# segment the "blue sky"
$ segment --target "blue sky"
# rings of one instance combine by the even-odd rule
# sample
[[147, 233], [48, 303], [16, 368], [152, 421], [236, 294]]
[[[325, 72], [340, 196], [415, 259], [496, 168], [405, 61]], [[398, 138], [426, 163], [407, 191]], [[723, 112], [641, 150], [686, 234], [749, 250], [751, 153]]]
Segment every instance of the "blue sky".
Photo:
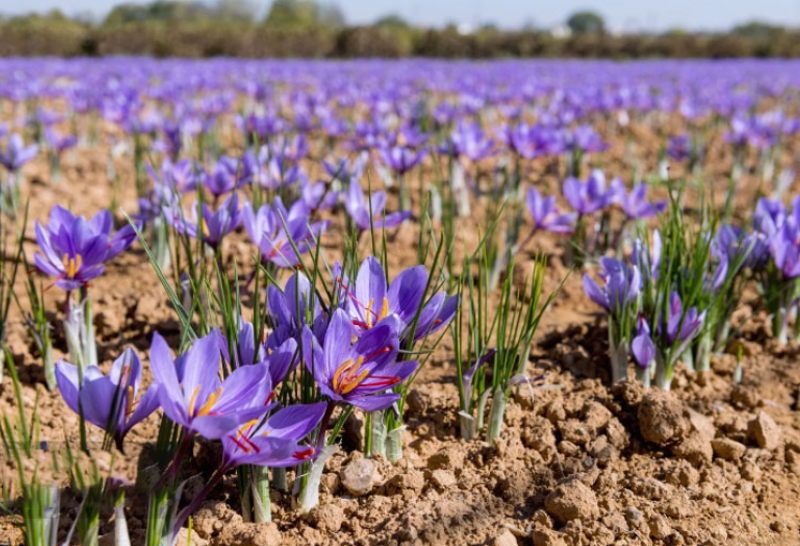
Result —
[[[677, 27], [692, 30], [725, 30], [738, 23], [754, 19], [800, 27], [800, 1], [796, 0], [596, 0], [561, 0], [557, 1], [531, 0], [336, 0], [350, 23], [368, 23], [387, 13], [396, 13], [417, 24], [440, 26], [449, 22], [466, 25], [476, 25], [489, 22], [508, 28], [516, 28], [528, 23], [543, 27], [551, 27], [564, 21], [569, 14], [579, 9], [593, 9], [602, 14], [612, 29], [627, 31], [660, 31]], [[70, 15], [83, 12], [90, 12], [99, 17], [104, 16], [116, 2], [109, 0], [28, 0], [24, 2], [0, 0], [0, 14], [15, 14], [47, 10], [58, 7]], [[270, 4], [269, 0], [250, 0], [264, 12]]]

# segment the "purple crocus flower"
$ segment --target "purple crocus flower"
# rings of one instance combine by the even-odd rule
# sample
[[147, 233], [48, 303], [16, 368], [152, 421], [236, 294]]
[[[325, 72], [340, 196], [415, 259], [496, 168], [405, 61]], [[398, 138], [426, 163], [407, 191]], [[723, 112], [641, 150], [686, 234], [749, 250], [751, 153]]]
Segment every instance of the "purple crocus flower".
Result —
[[270, 142], [269, 147], [271, 151], [271, 156], [275, 157], [277, 156], [285, 158], [289, 161], [296, 162], [307, 156], [310, 150], [307, 143], [304, 135], [298, 134], [291, 142], [287, 137], [282, 135]]
[[613, 202], [615, 195], [615, 191], [607, 189], [605, 175], [599, 170], [594, 169], [585, 183], [575, 177], [568, 177], [563, 184], [563, 194], [566, 199], [579, 215], [588, 215], [603, 209]]
[[660, 266], [662, 254], [662, 240], [658, 229], [654, 229], [650, 244], [643, 243], [641, 239], [636, 239], [633, 244], [633, 249], [631, 257], [632, 264], [638, 267], [640, 272], [654, 280], [658, 279], [658, 271]]
[[97, 213], [92, 219], [87, 221], [83, 216], [77, 216], [57, 205], [50, 212], [48, 225], [45, 230], [37, 220], [35, 225], [36, 239], [42, 254], [34, 253], [34, 261], [39, 271], [56, 278], [54, 284], [64, 290], [72, 290], [88, 285], [88, 282], [102, 274], [104, 270], [104, 263], [112, 259], [132, 244], [136, 238], [135, 230], [128, 224], [112, 236], [113, 219], [109, 211], [104, 210]]
[[692, 339], [698, 334], [702, 326], [707, 312], [698, 313], [697, 307], [692, 307], [687, 310], [681, 327], [682, 309], [682, 303], [679, 294], [676, 292], [671, 293], [668, 307], [667, 326], [667, 339], [670, 344], [674, 343], [676, 339], [682, 343]]
[[546, 198], [542, 198], [541, 194], [532, 186], [527, 193], [527, 206], [533, 220], [534, 226], [534, 231], [541, 229], [555, 233], [571, 233], [574, 229], [574, 223], [578, 215], [575, 213], [560, 213], [556, 205], [556, 200], [555, 196], [549, 196]]
[[167, 222], [180, 233], [185, 233], [194, 238], [198, 238], [198, 228], [205, 242], [212, 248], [216, 250], [219, 246], [224, 236], [233, 231], [238, 227], [241, 221], [241, 212], [238, 206], [238, 196], [236, 193], [225, 199], [215, 212], [203, 201], [202, 206], [202, 218], [197, 222], [197, 204], [193, 205], [189, 214], [190, 220], [177, 204], [164, 204], [163, 211]]
[[586, 153], [602, 152], [607, 149], [609, 145], [603, 141], [601, 136], [588, 124], [577, 126], [572, 132], [566, 133], [565, 146], [566, 150], [579, 150]]
[[299, 445], [316, 427], [321, 421], [327, 407], [326, 401], [314, 404], [290, 406], [277, 411], [261, 425], [256, 421], [248, 422], [238, 430], [222, 437], [223, 453], [223, 467], [231, 468], [243, 464], [273, 467], [292, 467], [314, 458], [317, 453], [314, 447]]
[[[400, 337], [403, 341], [410, 333], [406, 331], [415, 319], [428, 283], [428, 274], [423, 264], [402, 271], [388, 286], [381, 263], [374, 257], [370, 256], [362, 264], [359, 270], [354, 288], [346, 277], [338, 277], [335, 282], [343, 289], [344, 307], [357, 335], [371, 329], [389, 316], [398, 320]], [[458, 296], [447, 297], [444, 291], [432, 297], [424, 306], [420, 312], [413, 339], [417, 341], [441, 329], [453, 319], [456, 311]]]
[[283, 380], [297, 362], [297, 342], [293, 337], [289, 337], [280, 344], [269, 347], [263, 335], [256, 337], [252, 322], [243, 322], [237, 336], [237, 341], [234, 347], [233, 359], [231, 359], [229, 340], [217, 329], [213, 330], [217, 337], [219, 348], [224, 362], [232, 369], [245, 365], [260, 363], [265, 365], [270, 376], [272, 388], [275, 389]]
[[9, 137], [6, 149], [0, 149], [0, 162], [10, 173], [18, 170], [26, 163], [35, 157], [40, 147], [36, 144], [32, 144], [26, 147], [21, 136], [15, 133]]
[[583, 287], [586, 294], [596, 303], [613, 315], [619, 314], [624, 307], [634, 302], [641, 289], [641, 278], [638, 266], [631, 266], [617, 259], [603, 257], [600, 261], [601, 268], [600, 277], [606, 282], [602, 290], [589, 275], [585, 274], [583, 278]]
[[691, 156], [692, 146], [691, 138], [688, 133], [677, 136], [668, 136], [668, 143], [666, 149], [667, 155], [672, 159], [679, 162], [684, 161]]
[[352, 162], [346, 156], [336, 161], [331, 161], [323, 160], [322, 163], [326, 173], [332, 179], [337, 179], [341, 181], [351, 180], [353, 178], [360, 178], [366, 163], [360, 155], [359, 158]]
[[426, 150], [416, 150], [412, 148], [404, 146], [393, 146], [380, 148], [378, 152], [383, 163], [399, 174], [402, 175], [409, 171], [419, 164], [427, 154]]
[[[386, 204], [386, 193], [382, 191], [372, 192], [368, 201], [366, 199], [360, 185], [356, 179], [351, 179], [349, 189], [344, 199], [345, 208], [356, 225], [361, 231], [370, 230], [373, 225], [375, 229], [396, 227], [411, 216], [411, 211], [401, 211], [384, 215], [384, 211]], [[370, 210], [372, 214], [372, 222], [370, 222]]]
[[245, 203], [242, 212], [244, 226], [254, 243], [258, 246], [262, 253], [262, 259], [269, 261], [281, 267], [296, 267], [299, 263], [299, 258], [292, 245], [292, 241], [300, 254], [307, 253], [316, 243], [328, 227], [329, 221], [310, 223], [309, 210], [303, 202], [298, 201], [287, 212], [280, 198], [276, 198], [274, 208], [265, 203], [255, 213], [250, 202]]
[[63, 360], [58, 361], [55, 372], [58, 389], [68, 407], [77, 414], [82, 414], [87, 421], [105, 430], [113, 437], [118, 448], [122, 450], [124, 437], [135, 425], [146, 418], [159, 407], [158, 386], [153, 384], [139, 397], [142, 366], [135, 350], [128, 348], [114, 362], [107, 377], [96, 365], [85, 368], [82, 384], [78, 367]]
[[[163, 160], [160, 170], [160, 178], [152, 166], [148, 164], [145, 167], [148, 174], [156, 185], [170, 191], [176, 191], [180, 193], [185, 193], [193, 191], [197, 188], [197, 182], [198, 178], [204, 179], [207, 175], [201, 167], [195, 165], [191, 160], [185, 159], [174, 162], [168, 157]], [[199, 168], [199, 173], [195, 170]]]
[[416, 361], [396, 362], [399, 346], [398, 325], [395, 320], [389, 319], [362, 334], [355, 344], [351, 344], [354, 331], [347, 313], [341, 309], [335, 309], [322, 347], [308, 327], [303, 330], [303, 348], [305, 364], [313, 375], [322, 393], [332, 401], [346, 403], [367, 411], [377, 411], [389, 407], [399, 399], [400, 395], [394, 392], [385, 392], [411, 376], [419, 365]]
[[800, 276], [800, 230], [793, 216], [789, 216], [776, 233], [770, 240], [769, 245], [770, 253], [776, 266], [783, 274], [784, 278], [791, 279]]
[[174, 422], [182, 426], [189, 435], [199, 434], [208, 439], [219, 439], [249, 422], [265, 414], [270, 408], [272, 388], [270, 377], [264, 364], [243, 365], [235, 369], [222, 381], [219, 376], [220, 358], [217, 336], [212, 334], [196, 340], [185, 354], [175, 360], [163, 338], [155, 332], [150, 352], [150, 364], [155, 381], [159, 386], [159, 398], [165, 414]]
[[636, 335], [631, 342], [631, 350], [640, 368], [645, 369], [649, 368], [655, 357], [656, 348], [651, 337], [650, 328], [645, 318], [641, 314], [637, 319], [637, 330]]
[[647, 200], [647, 185], [643, 182], [633, 188], [629, 194], [625, 190], [624, 185], [618, 177], [612, 183], [612, 191], [616, 191], [616, 198], [629, 220], [639, 220], [652, 217], [664, 211], [667, 206], [667, 201], [660, 201], [653, 203]]
[[74, 135], [63, 135], [57, 131], [49, 127], [45, 128], [45, 137], [48, 144], [56, 153], [60, 154], [70, 148], [74, 147], [77, 143], [77, 137]]
[[307, 277], [300, 272], [296, 272], [287, 280], [283, 291], [271, 284], [268, 288], [267, 299], [267, 305], [274, 328], [266, 342], [267, 348], [274, 351], [287, 340], [293, 338], [298, 338], [304, 325], [310, 324], [314, 335], [320, 341], [324, 340], [327, 324], [327, 316], [322, 313], [320, 304]]
[[769, 237], [773, 236], [784, 223], [787, 217], [787, 209], [779, 199], [772, 200], [762, 196], [757, 202], [754, 214], [753, 224], [753, 228], [758, 231]]
[[496, 153], [494, 149], [494, 140], [488, 139], [478, 123], [470, 124], [461, 119], [456, 127], [452, 132], [447, 142], [443, 143], [439, 149], [440, 152], [445, 154], [452, 153], [455, 158], [465, 157], [474, 162], [490, 157]]
[[221, 156], [210, 174], [203, 172], [203, 177], [202, 182], [204, 187], [208, 189], [216, 198], [236, 190], [239, 185], [241, 185], [241, 181], [237, 179], [239, 174], [239, 163], [237, 159], [231, 157]]
[[309, 180], [305, 179], [300, 182], [299, 189], [300, 199], [310, 212], [321, 210], [327, 210], [333, 208], [338, 203], [341, 192], [332, 189], [322, 181], [312, 184]]

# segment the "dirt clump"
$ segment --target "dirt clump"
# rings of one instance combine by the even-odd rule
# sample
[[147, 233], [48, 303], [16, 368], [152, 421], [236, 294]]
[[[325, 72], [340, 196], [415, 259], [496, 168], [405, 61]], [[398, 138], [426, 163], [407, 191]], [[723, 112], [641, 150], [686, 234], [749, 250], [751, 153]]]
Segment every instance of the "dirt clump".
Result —
[[595, 493], [578, 479], [571, 479], [560, 485], [545, 498], [545, 506], [548, 513], [561, 523], [565, 524], [576, 519], [588, 521], [595, 519], [599, 514], [599, 509]]

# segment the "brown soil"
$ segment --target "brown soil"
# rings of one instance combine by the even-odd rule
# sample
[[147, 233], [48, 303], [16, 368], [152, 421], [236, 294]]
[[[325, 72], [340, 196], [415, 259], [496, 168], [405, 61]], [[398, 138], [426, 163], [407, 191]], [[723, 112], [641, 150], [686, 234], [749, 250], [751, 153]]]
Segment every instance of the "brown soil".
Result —
[[[547, 372], [546, 389], [536, 389], [534, 399], [522, 388], [509, 403], [504, 429], [496, 447], [458, 439], [458, 400], [451, 342], [447, 336], [409, 396], [404, 458], [396, 467], [378, 458], [364, 462], [355, 437], [344, 435], [345, 448], [327, 462], [318, 508], [304, 516], [294, 509], [289, 495], [273, 491], [273, 524], [242, 523], [234, 479], [219, 487], [193, 519], [193, 544], [222, 546], [328, 544], [620, 545], [627, 544], [796, 544], [800, 543], [800, 435], [798, 345], [779, 348], [766, 335], [766, 317], [758, 314], [742, 331], [744, 378], [741, 385], [731, 383], [736, 348], [714, 358], [712, 371], [701, 377], [678, 371], [671, 393], [646, 392], [636, 382], [609, 387], [605, 321], [581, 291], [580, 272], [574, 272], [541, 325], [528, 370], [532, 376]], [[106, 367], [125, 347], [134, 346], [145, 362], [154, 330], [177, 346], [178, 322], [142, 250], [137, 246], [120, 256], [92, 286], [100, 356]], [[61, 185], [51, 185], [42, 158], [26, 169], [33, 218], [44, 221], [53, 203], [70, 204], [76, 213], [89, 214], [109, 205], [112, 193], [105, 176], [106, 149], [80, 150], [77, 163], [66, 164]], [[78, 420], [58, 397], [44, 388], [41, 367], [17, 312], [7, 337], [24, 386], [23, 397], [29, 412], [38, 393], [42, 438], [56, 442], [75, 437]], [[157, 431], [158, 417], [154, 415], [128, 436], [128, 453], [117, 456], [116, 468], [132, 479]], [[389, 240], [392, 273], [414, 261], [417, 227], [410, 223]], [[566, 271], [559, 258], [564, 246], [557, 237], [542, 236], [518, 267], [527, 267], [537, 244], [552, 256], [546, 289], [554, 289]], [[132, 487], [127, 496], [128, 523], [134, 544], [142, 543], [147, 493]], [[623, 138], [618, 138], [603, 165], [608, 173], [630, 172]], [[720, 140], [712, 141], [712, 166], [722, 189], [730, 160]], [[198, 446], [196, 486], [213, 471], [217, 454], [207, 446]], [[0, 543], [21, 544], [16, 518], [0, 516]], [[135, 208], [130, 167], [121, 159], [118, 167], [126, 182], [120, 202], [129, 212]], [[557, 179], [536, 162], [528, 177], [549, 192], [557, 190]], [[250, 243], [239, 233], [228, 244], [228, 252], [247, 265]], [[12, 413], [16, 405], [8, 376], [0, 388], [0, 412]], [[658, 138], [645, 128], [635, 126], [638, 150], [657, 149]], [[324, 247], [332, 262], [343, 227], [337, 215]], [[65, 533], [78, 504], [67, 494], [62, 505], [61, 532]], [[53, 289], [46, 294], [53, 321], [60, 317], [64, 295]], [[467, 241], [477, 238], [472, 219], [461, 226]], [[54, 331], [57, 357], [64, 353], [64, 341], [57, 326]], [[110, 540], [114, 519], [104, 518], [101, 531]], [[32, 223], [26, 248], [30, 259], [35, 249]], [[743, 191], [739, 199], [743, 212], [754, 200]], [[101, 441], [100, 431], [93, 428], [91, 442]], [[656, 158], [644, 156], [651, 167]]]

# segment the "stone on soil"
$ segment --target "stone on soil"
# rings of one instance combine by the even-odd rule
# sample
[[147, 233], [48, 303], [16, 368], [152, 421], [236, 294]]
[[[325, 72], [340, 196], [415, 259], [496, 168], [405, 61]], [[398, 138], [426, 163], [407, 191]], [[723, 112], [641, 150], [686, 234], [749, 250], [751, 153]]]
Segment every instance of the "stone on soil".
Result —
[[595, 493], [587, 486], [577, 480], [570, 480], [560, 485], [545, 498], [545, 507], [548, 513], [558, 521], [563, 524], [576, 519], [589, 521], [595, 519], [599, 516], [599, 509]]
[[751, 439], [755, 440], [761, 449], [774, 450], [780, 445], [780, 428], [770, 416], [761, 410], [757, 415], [748, 425], [748, 435]]
[[689, 431], [689, 423], [683, 413], [683, 403], [670, 393], [654, 389], [644, 394], [638, 409], [638, 416], [640, 431], [644, 439], [661, 446], [665, 446], [679, 441]]
[[380, 480], [380, 475], [374, 461], [370, 459], [358, 459], [348, 463], [342, 471], [340, 477], [342, 486], [352, 495], [356, 497], [362, 496], [371, 492], [375, 486]]

